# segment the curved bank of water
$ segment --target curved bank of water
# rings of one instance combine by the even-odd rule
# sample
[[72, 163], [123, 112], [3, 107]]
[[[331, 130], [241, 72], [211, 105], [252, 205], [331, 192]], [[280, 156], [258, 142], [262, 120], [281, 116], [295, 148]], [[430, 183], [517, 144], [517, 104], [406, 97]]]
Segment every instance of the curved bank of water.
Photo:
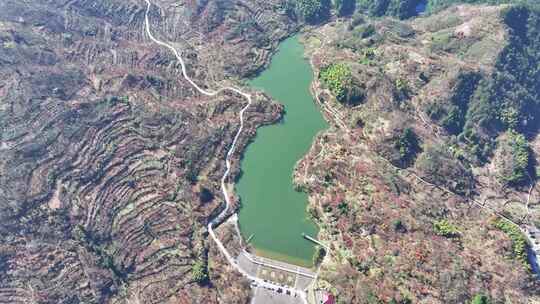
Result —
[[313, 236], [317, 235], [317, 227], [306, 216], [307, 194], [295, 191], [292, 182], [292, 174], [295, 164], [309, 149], [316, 133], [328, 127], [312, 98], [309, 89], [313, 74], [309, 62], [305, 60], [303, 47], [296, 36], [282, 42], [269, 67], [256, 78], [250, 81], [250, 85], [265, 92], [284, 105], [286, 114], [280, 123], [260, 128], [254, 141], [246, 149], [241, 165], [243, 174], [236, 185], [236, 193], [240, 196], [242, 204], [239, 214], [240, 229], [245, 239], [254, 234], [251, 243], [256, 248], [257, 254], [304, 266], [310, 266], [314, 248], [313, 244], [300, 236], [303, 232]]

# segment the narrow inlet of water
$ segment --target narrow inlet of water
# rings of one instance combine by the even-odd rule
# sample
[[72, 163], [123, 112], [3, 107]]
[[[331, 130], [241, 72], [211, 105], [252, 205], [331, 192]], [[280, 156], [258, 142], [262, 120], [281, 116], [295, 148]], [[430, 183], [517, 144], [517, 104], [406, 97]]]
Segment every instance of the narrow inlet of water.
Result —
[[295, 163], [306, 154], [312, 144], [315, 135], [328, 127], [312, 98], [309, 88], [313, 75], [309, 62], [304, 58], [304, 50], [297, 37], [296, 35], [282, 42], [269, 67], [257, 77], [249, 82], [251, 86], [264, 91], [285, 106], [285, 115], [282, 121], [276, 124], [260, 128], [255, 139], [247, 148], [241, 163], [242, 175], [236, 185], [236, 193], [240, 196], [242, 205], [239, 214], [240, 229], [245, 239], [253, 235], [251, 242], [257, 254], [302, 266], [312, 266], [312, 258], [314, 251], [314, 244], [302, 238], [302, 232], [315, 237], [318, 231], [314, 223], [307, 218], [307, 194], [293, 190], [292, 175]]

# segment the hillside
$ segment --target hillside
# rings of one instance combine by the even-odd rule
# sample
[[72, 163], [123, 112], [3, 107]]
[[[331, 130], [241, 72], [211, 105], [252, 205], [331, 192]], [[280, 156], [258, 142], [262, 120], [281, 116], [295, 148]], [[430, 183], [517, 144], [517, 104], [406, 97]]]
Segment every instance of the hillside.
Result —
[[[246, 300], [245, 283], [224, 266], [224, 261], [210, 253], [206, 224], [224, 205], [218, 184], [224, 171], [224, 156], [238, 127], [238, 112], [245, 101], [237, 95], [225, 94], [212, 98], [201, 95], [182, 77], [179, 64], [169, 51], [154, 44], [144, 34], [143, 25], [146, 6], [144, 1], [18, 1], [0, 1], [0, 173], [0, 303], [130, 303], [144, 299], [144, 303], [238, 303]], [[155, 1], [149, 16], [156, 36], [173, 42], [188, 60], [189, 75], [201, 86], [215, 88], [256, 71], [266, 64], [278, 41], [295, 29], [296, 25], [271, 1], [215, 1], [187, 2], [179, 7], [175, 1]], [[247, 115], [249, 121], [239, 145], [245, 145], [257, 126], [274, 121], [280, 117], [281, 108], [263, 95], [257, 95]]]
[[495, 303], [529, 303], [540, 296], [539, 282], [530, 271], [523, 235], [506, 219], [518, 224], [540, 225], [535, 160], [538, 156], [537, 128], [540, 74], [539, 40], [540, 12], [524, 7], [460, 5], [429, 16], [406, 21], [367, 18], [360, 15], [330, 23], [306, 35], [308, 53], [317, 75], [313, 90], [323, 111], [335, 127], [317, 138], [312, 149], [299, 165], [295, 178], [310, 194], [310, 213], [322, 229], [319, 237], [330, 245], [329, 253], [322, 263], [322, 279], [318, 287], [334, 292], [340, 303], [468, 303], [475, 297], [485, 296]]
[[[330, 247], [326, 255], [315, 257], [320, 266], [315, 287], [333, 294], [339, 303], [470, 303], [474, 300], [495, 303], [535, 303], [540, 301], [540, 282], [529, 269], [526, 239], [515, 225], [540, 227], [540, 190], [537, 184], [540, 149], [540, 11], [526, 4], [535, 1], [477, 0], [427, 0], [427, 11], [419, 16], [416, 7], [422, 1], [214, 0], [183, 1], [153, 0], [148, 14], [151, 31], [157, 38], [172, 44], [186, 62], [186, 72], [200, 88], [212, 91], [233, 85], [254, 96], [235, 150], [231, 155], [232, 169], [224, 184], [231, 189], [239, 174], [241, 154], [261, 126], [278, 122], [286, 109], [265, 94], [248, 87], [245, 80], [265, 68], [282, 40], [299, 31], [315, 74], [311, 89], [317, 104], [331, 127], [317, 135], [309, 152], [297, 164], [293, 178], [298, 187], [309, 195], [308, 213], [321, 228], [318, 238]], [[0, 293], [0, 303], [251, 303], [252, 283], [230, 263], [209, 236], [208, 223], [226, 208], [221, 185], [227, 152], [239, 129], [239, 113], [247, 99], [230, 91], [210, 97], [200, 93], [184, 76], [177, 58], [169, 49], [151, 41], [145, 31], [145, 0], [1, 0], [0, 5]], [[241, 255], [244, 244], [233, 225], [223, 225], [215, 231], [231, 253]], [[231, 195], [232, 206], [229, 215], [240, 207], [237, 195]]]

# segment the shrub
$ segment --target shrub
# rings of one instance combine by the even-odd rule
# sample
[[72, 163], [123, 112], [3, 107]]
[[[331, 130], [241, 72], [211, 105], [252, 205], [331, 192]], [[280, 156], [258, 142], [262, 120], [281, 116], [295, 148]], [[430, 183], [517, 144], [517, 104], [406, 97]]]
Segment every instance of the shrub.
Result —
[[377, 32], [376, 31], [375, 27], [371, 24], [366, 24], [368, 25], [361, 25], [355, 28], [354, 30], [354, 34], [356, 37], [363, 38], [361, 39], [367, 38], [375, 34]]
[[352, 83], [352, 74], [349, 66], [343, 63], [338, 63], [336, 64], [332, 64], [322, 69], [321, 70], [319, 77], [322, 81], [330, 90], [336, 97], [339, 101], [343, 101], [347, 94], [347, 87], [350, 87]]
[[411, 93], [410, 86], [407, 80], [402, 78], [399, 78], [395, 80], [395, 86], [396, 90], [394, 93], [394, 97], [398, 100], [405, 100], [409, 98]]
[[326, 252], [324, 248], [320, 246], [316, 246], [315, 248], [315, 252], [313, 256], [313, 264], [316, 266], [320, 264], [323, 260], [325, 255], [326, 255]]
[[459, 236], [460, 233], [457, 227], [446, 220], [440, 220], [435, 222], [433, 226], [434, 230], [437, 235], [442, 236], [449, 238], [453, 238]]
[[363, 48], [360, 53], [361, 55], [359, 62], [360, 63], [364, 65], [370, 65], [375, 57], [375, 48], [371, 47], [366, 47], [368, 48]]
[[203, 283], [207, 281], [208, 277], [207, 267], [207, 263], [203, 260], [199, 259], [192, 265], [191, 274], [193, 280], [199, 283]]
[[490, 304], [491, 302], [488, 297], [484, 295], [478, 294], [472, 299], [471, 304]]
[[503, 219], [499, 218], [494, 222], [494, 226], [506, 234], [512, 241], [512, 249], [513, 257], [522, 263], [528, 268], [529, 266], [527, 256], [527, 248], [528, 244], [525, 237], [521, 232], [517, 226]]
[[348, 215], [350, 211], [350, 208], [347, 202], [343, 201], [337, 205], [339, 206], [337, 207], [341, 215]]
[[207, 203], [213, 200], [214, 198], [214, 196], [210, 190], [204, 187], [203, 186], [201, 190], [199, 193], [199, 200], [203, 203]]
[[397, 232], [402, 232], [402, 233], [407, 231], [407, 229], [405, 225], [403, 223], [401, 219], [397, 219], [392, 222], [392, 224], [393, 230]]
[[411, 158], [420, 149], [417, 136], [411, 128], [405, 128], [403, 132], [399, 137], [396, 145], [399, 150], [400, 155], [403, 160], [407, 160]]
[[524, 182], [527, 178], [530, 160], [529, 157], [529, 148], [527, 140], [523, 135], [513, 131], [509, 131], [507, 137], [502, 140], [499, 144], [496, 155], [495, 162], [497, 169], [499, 179], [505, 183], [511, 185], [515, 185]]
[[361, 24], [365, 23], [365, 20], [363, 16], [358, 14], [356, 14], [352, 17], [351, 21], [349, 30]]

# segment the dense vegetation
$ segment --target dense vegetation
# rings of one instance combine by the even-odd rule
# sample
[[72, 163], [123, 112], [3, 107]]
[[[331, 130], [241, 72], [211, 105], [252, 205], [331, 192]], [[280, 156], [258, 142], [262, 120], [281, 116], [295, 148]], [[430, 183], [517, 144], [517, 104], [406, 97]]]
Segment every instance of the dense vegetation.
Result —
[[405, 19], [413, 17], [420, 13], [415, 9], [420, 5], [425, 5], [425, 9], [426, 13], [433, 13], [439, 11], [452, 5], [468, 3], [469, 4], [490, 4], [494, 5], [499, 4], [523, 3], [536, 4], [535, 0], [358, 0], [356, 4], [360, 12], [373, 16], [393, 16], [401, 19]]
[[402, 134], [400, 134], [399, 138], [396, 142], [396, 147], [398, 148], [401, 159], [405, 162], [411, 160], [418, 151], [420, 149], [417, 136], [411, 128], [407, 128], [403, 130]]
[[352, 74], [349, 66], [345, 64], [341, 63], [332, 64], [321, 70], [320, 74], [320, 78], [323, 82], [330, 90], [335, 96], [339, 101], [343, 100], [346, 96], [346, 89], [352, 81]]
[[317, 23], [322, 21], [328, 18], [330, 13], [331, 4], [330, 0], [298, 0], [296, 1], [289, 1], [289, 5], [293, 6], [300, 17], [304, 20], [309, 23]]
[[353, 105], [358, 103], [364, 98], [364, 93], [360, 87], [354, 83], [351, 69], [346, 63], [335, 63], [327, 66], [320, 71], [319, 77], [323, 84], [329, 89], [339, 102]]
[[477, 73], [460, 73], [455, 81], [455, 85], [452, 89], [452, 95], [447, 103], [435, 103], [428, 105], [427, 112], [431, 119], [436, 121], [450, 134], [456, 135], [462, 132], [465, 121], [465, 116], [468, 108], [469, 102], [476, 88], [481, 76]]
[[359, 0], [357, 4], [360, 10], [372, 16], [379, 16], [388, 15], [397, 17], [401, 19], [405, 19], [416, 15], [415, 7], [423, 1], [417, 0]]
[[496, 165], [498, 169], [498, 176], [501, 181], [507, 184], [514, 185], [526, 181], [529, 174], [528, 172], [530, 160], [529, 156], [530, 154], [527, 140], [524, 135], [511, 131], [509, 131], [507, 136], [500, 141], [496, 156]]
[[434, 12], [456, 4], [461, 4], [465, 3], [472, 4], [488, 4], [492, 5], [505, 4], [529, 3], [533, 5], [535, 0], [427, 0], [427, 6], [426, 10], [429, 12]]
[[503, 19], [509, 29], [509, 43], [503, 50], [497, 60], [495, 72], [489, 78], [481, 80], [470, 103], [469, 109], [465, 117], [464, 129], [461, 137], [469, 144], [470, 149], [479, 160], [485, 160], [490, 153], [494, 136], [505, 130], [515, 130], [519, 132], [537, 132], [540, 120], [540, 62], [540, 30], [540, 14], [538, 10], [523, 6], [514, 6], [503, 12]]
[[511, 223], [505, 220], [501, 219], [496, 219], [494, 225], [494, 226], [506, 234], [512, 241], [512, 256], [516, 259], [522, 263], [527, 267], [529, 267], [527, 256], [528, 255], [527, 250], [527, 242], [524, 235], [521, 232], [518, 227]]
[[352, 14], [354, 12], [356, 4], [355, 0], [335, 0], [334, 3], [335, 8], [338, 14], [338, 15], [343, 16]]

